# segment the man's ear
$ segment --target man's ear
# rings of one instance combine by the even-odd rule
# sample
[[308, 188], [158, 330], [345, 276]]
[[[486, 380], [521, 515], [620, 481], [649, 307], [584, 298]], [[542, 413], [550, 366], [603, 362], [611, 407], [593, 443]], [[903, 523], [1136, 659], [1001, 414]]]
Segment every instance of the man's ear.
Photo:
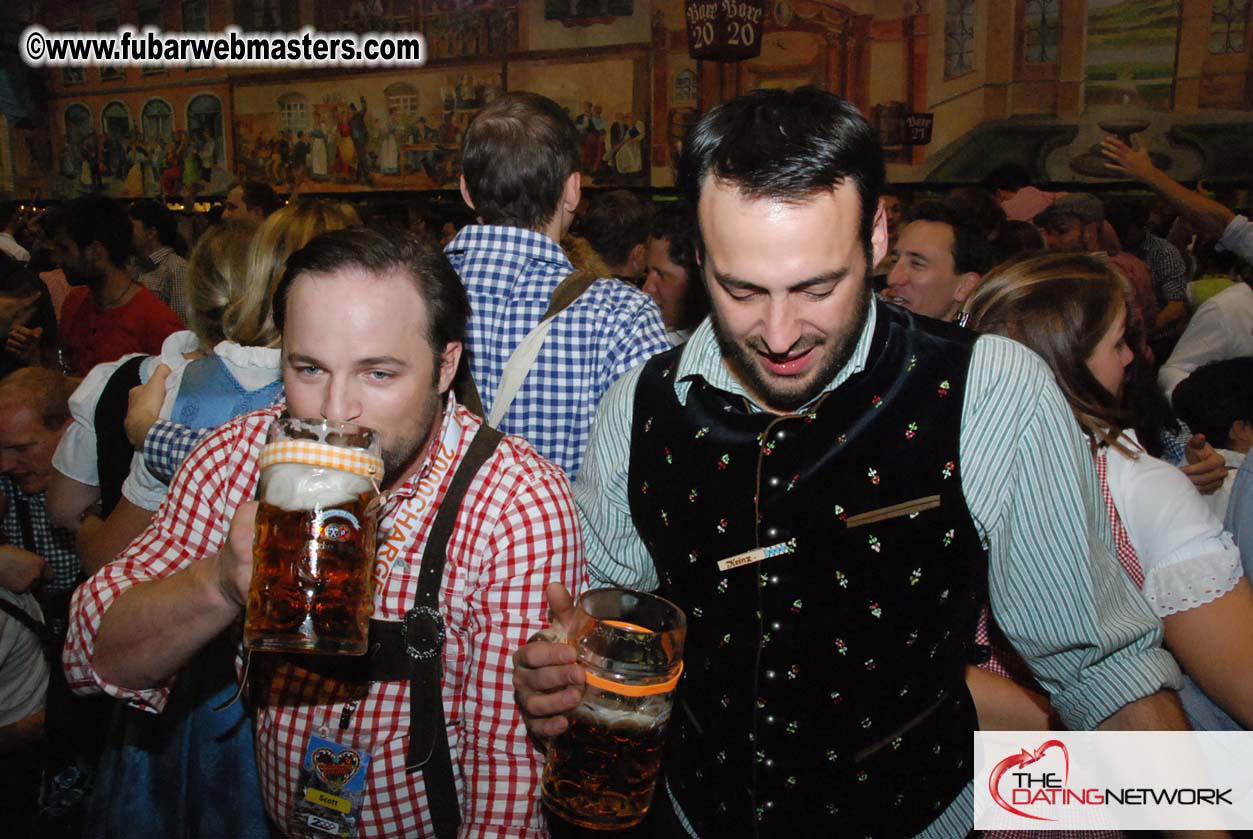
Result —
[[451, 388], [460, 362], [463, 347], [461, 342], [448, 342], [445, 347], [439, 359], [438, 386], [437, 390], [439, 394], [444, 394]]
[[876, 208], [871, 238], [872, 250], [872, 264], [866, 267], [868, 275], [887, 255], [889, 240], [886, 212], [881, 198]]
[[110, 258], [104, 245], [97, 240], [92, 240], [83, 250], [83, 254], [91, 265], [98, 270], [103, 270], [108, 266], [112, 264]]
[[572, 214], [576, 211], [581, 199], [581, 173], [576, 170], [567, 177], [563, 188], [561, 208]]
[[980, 273], [971, 271], [960, 275], [960, 280], [954, 292], [954, 301], [958, 303], [964, 303], [973, 291], [977, 289], [982, 278]]
[[639, 243], [632, 248], [626, 262], [626, 274], [633, 277], [643, 274], [646, 268], [647, 260], [647, 245], [644, 243]]
[[1253, 423], [1242, 420], [1235, 420], [1231, 425], [1228, 435], [1229, 439], [1227, 448], [1246, 451], [1253, 447]]
[[460, 175], [459, 178], [459, 183], [460, 193], [464, 202], [471, 210], [475, 210], [475, 205], [469, 193], [464, 175]]

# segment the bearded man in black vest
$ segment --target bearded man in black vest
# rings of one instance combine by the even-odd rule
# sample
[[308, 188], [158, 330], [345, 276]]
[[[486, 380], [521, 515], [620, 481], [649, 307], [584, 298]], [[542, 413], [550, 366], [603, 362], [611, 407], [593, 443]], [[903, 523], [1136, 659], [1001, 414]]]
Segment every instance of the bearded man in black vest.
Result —
[[[592, 583], [658, 591], [685, 610], [688, 620], [685, 661], [653, 812], [642, 829], [650, 836], [964, 836], [971, 828], [972, 731], [980, 725], [966, 678], [978, 614], [986, 602], [1068, 727], [1186, 728], [1174, 694], [1179, 670], [1160, 644], [1160, 626], [1117, 566], [1108, 532], [1097, 532], [1098, 494], [1092, 462], [1065, 402], [1042, 360], [1017, 344], [911, 314], [873, 300], [867, 275], [886, 249], [887, 231], [879, 197], [886, 173], [876, 134], [851, 104], [816, 88], [757, 91], [710, 110], [684, 144], [678, 179], [701, 234], [700, 263], [713, 311], [685, 345], [656, 357], [620, 380], [602, 401], [577, 489]], [[585, 683], [571, 647], [534, 640], [515, 654], [515, 687], [532, 733], [543, 738], [563, 731]], [[570, 594], [556, 585], [547, 592], [555, 623], [569, 625]]]

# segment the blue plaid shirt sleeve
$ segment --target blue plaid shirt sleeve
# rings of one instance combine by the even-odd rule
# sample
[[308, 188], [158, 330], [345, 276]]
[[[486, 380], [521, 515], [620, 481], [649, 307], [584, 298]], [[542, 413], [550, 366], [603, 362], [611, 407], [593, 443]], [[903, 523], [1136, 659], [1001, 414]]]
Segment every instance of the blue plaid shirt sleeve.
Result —
[[158, 419], [149, 430], [144, 440], [143, 447], [144, 462], [150, 472], [161, 481], [168, 484], [181, 464], [196, 446], [215, 429], [211, 428], [193, 428], [162, 419]]

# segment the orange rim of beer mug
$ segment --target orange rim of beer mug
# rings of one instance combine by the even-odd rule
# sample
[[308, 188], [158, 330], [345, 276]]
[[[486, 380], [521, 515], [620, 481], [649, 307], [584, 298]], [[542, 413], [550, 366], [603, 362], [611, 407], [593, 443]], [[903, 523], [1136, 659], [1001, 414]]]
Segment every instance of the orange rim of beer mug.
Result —
[[268, 443], [263, 448], [258, 461], [258, 469], [282, 463], [294, 463], [354, 473], [370, 479], [379, 480], [383, 477], [384, 466], [382, 458], [369, 452], [358, 449], [347, 449], [322, 443], [305, 440], [288, 440]]
[[[683, 662], [680, 661], [674, 675], [662, 683], [646, 685], [631, 685], [615, 682], [596, 675], [590, 672], [586, 672], [586, 682], [593, 687], [621, 695], [633, 697], [656, 695], [670, 692], [674, 690], [683, 672]], [[634, 632], [652, 633], [653, 630], [628, 622], [616, 620], [603, 620], [600, 622], [609, 626]]]

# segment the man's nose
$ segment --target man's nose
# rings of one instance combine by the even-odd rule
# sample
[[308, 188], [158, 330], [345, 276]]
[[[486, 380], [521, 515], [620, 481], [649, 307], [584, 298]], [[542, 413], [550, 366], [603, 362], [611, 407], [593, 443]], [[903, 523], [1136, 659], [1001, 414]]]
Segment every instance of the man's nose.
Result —
[[800, 337], [799, 322], [793, 311], [790, 299], [772, 300], [767, 304], [767, 309], [762, 337], [768, 351], [775, 354], [782, 354], [791, 348]]
[[321, 410], [323, 418], [337, 421], [354, 422], [361, 416], [361, 401], [356, 387], [350, 382], [345, 380], [341, 377], [332, 377], [326, 384], [324, 389]]

